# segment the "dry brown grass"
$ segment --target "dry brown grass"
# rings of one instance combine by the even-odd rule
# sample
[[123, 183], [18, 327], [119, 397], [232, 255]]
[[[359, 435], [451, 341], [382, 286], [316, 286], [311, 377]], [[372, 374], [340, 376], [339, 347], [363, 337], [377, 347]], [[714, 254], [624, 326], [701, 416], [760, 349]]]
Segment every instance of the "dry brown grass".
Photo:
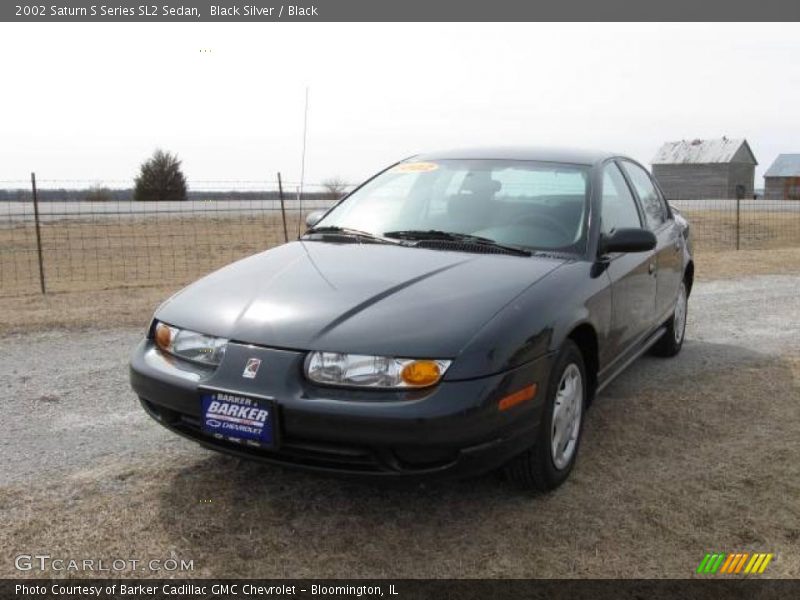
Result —
[[695, 253], [696, 275], [697, 280], [727, 279], [752, 275], [773, 274], [795, 274], [800, 273], [800, 247], [788, 247], [765, 250], [713, 251], [698, 249]]
[[[800, 246], [800, 212], [787, 211], [783, 212], [751, 211], [741, 211], [739, 226], [739, 237], [740, 249], [766, 249], [789, 246]], [[727, 250], [736, 248], [737, 233], [737, 222], [734, 206], [726, 210], [712, 210], [686, 211], [685, 215], [691, 225], [696, 247], [701, 250]]]
[[108, 290], [50, 293], [46, 295], [36, 294], [14, 297], [0, 297], [0, 334], [33, 332], [54, 329], [72, 329], [122, 327], [128, 326], [144, 328], [158, 305], [180, 288], [164, 287], [134, 287], [130, 288], [116, 288]]
[[[45, 272], [48, 292], [92, 291], [135, 286], [176, 287], [235, 260], [283, 242], [284, 233], [279, 211], [254, 211], [245, 215], [212, 217], [200, 215], [160, 216], [152, 215], [146, 218], [98, 217], [92, 220], [65, 220], [44, 222], [41, 229]], [[40, 290], [35, 228], [29, 223], [0, 227], [0, 297], [34, 294]], [[800, 246], [800, 212], [741, 212], [741, 246], [744, 250]], [[698, 252], [715, 252], [735, 249], [736, 216], [731, 210], [688, 211]], [[298, 217], [290, 215], [288, 224], [289, 240], [297, 236]]]
[[[30, 293], [22, 296], [6, 297], [0, 296], [0, 333], [29, 332], [57, 328], [78, 329], [92, 327], [140, 326], [144, 327], [158, 305], [182, 286], [178, 284], [172, 286], [122, 287], [103, 290], [89, 290], [46, 294]], [[696, 254], [696, 280], [706, 280], [774, 273], [800, 273], [800, 247], [768, 250], [730, 251], [715, 252], [699, 250]]]
[[171, 451], [142, 449], [135, 461], [108, 461], [56, 480], [0, 490], [0, 510], [5, 525], [0, 529], [0, 576], [13, 576], [13, 553], [44, 553], [54, 556], [163, 558], [171, 553], [195, 563], [193, 576], [332, 577], [690, 577], [706, 551], [769, 551], [777, 554], [765, 577], [800, 577], [800, 466], [793, 441], [800, 426], [796, 400], [799, 391], [788, 364], [732, 347], [690, 342], [677, 360], [687, 376], [676, 380], [658, 359], [644, 359], [610, 386], [589, 413], [579, 464], [570, 481], [553, 494], [538, 496], [522, 493], [491, 476], [472, 481], [393, 487], [308, 475], [229, 458], [176, 444]]
[[[284, 242], [284, 231], [279, 211], [261, 211], [235, 217], [211, 217], [205, 216], [129, 218], [99, 217], [94, 220], [64, 220], [44, 222], [41, 228], [43, 263], [47, 290], [53, 292], [103, 290], [117, 287], [170, 285], [187, 282], [233, 261]], [[29, 224], [0, 228], [0, 297], [36, 293], [40, 290], [35, 227]], [[297, 216], [288, 218], [287, 226], [289, 239], [297, 238]]]
[[[283, 242], [284, 232], [279, 213], [259, 211], [241, 217], [150, 217], [146, 220], [127, 218], [98, 218], [94, 221], [63, 220], [42, 223], [42, 239], [47, 295], [40, 294], [35, 229], [30, 225], [19, 225], [0, 229], [0, 332], [30, 331], [54, 328], [79, 328], [97, 326], [136, 326], [144, 324], [158, 304], [189, 282], [224, 265]], [[298, 218], [290, 216], [287, 225], [290, 239], [297, 234]]]
[[[193, 576], [342, 577], [689, 577], [706, 551], [770, 551], [778, 554], [765, 575], [773, 577], [800, 577], [800, 466], [793, 441], [800, 430], [800, 359], [765, 357], [740, 348], [692, 341], [691, 335], [682, 354], [669, 363], [645, 357], [606, 390], [590, 412], [578, 467], [567, 485], [547, 497], [523, 494], [491, 476], [473, 481], [390, 487], [291, 472], [216, 455], [179, 443], [155, 450], [146, 448], [123, 462], [113, 455], [80, 471], [36, 483], [0, 488], [0, 576], [14, 576], [13, 555], [22, 552], [59, 556], [163, 558], [171, 554], [196, 561]], [[0, 332], [42, 329], [124, 325], [143, 327], [156, 305], [178, 287], [158, 280], [154, 286], [0, 297]], [[716, 253], [698, 245], [698, 280], [762, 273], [800, 272], [800, 248]], [[227, 262], [259, 248], [226, 242], [217, 247]], [[220, 223], [220, 239], [233, 240], [233, 223]], [[109, 267], [113, 285], [133, 282]], [[218, 265], [212, 251], [201, 265], [208, 270]], [[169, 257], [150, 270], [172, 265]], [[120, 249], [134, 251], [121, 236]], [[106, 254], [112, 266], [116, 253]]]

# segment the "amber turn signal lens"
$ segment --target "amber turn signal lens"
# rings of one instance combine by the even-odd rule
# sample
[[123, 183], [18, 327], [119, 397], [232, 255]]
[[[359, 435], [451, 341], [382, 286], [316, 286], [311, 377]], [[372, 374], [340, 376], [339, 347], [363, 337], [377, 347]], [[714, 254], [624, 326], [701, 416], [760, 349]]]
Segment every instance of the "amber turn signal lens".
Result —
[[438, 382], [441, 376], [441, 371], [436, 361], [420, 360], [407, 364], [402, 370], [401, 377], [404, 382], [409, 385], [418, 387], [432, 385]]
[[155, 328], [154, 337], [156, 343], [161, 349], [168, 350], [172, 343], [172, 329], [168, 326], [162, 323], [158, 323]]
[[534, 398], [537, 391], [537, 384], [532, 384], [525, 387], [518, 391], [504, 397], [498, 402], [498, 408], [501, 412], [521, 403]]

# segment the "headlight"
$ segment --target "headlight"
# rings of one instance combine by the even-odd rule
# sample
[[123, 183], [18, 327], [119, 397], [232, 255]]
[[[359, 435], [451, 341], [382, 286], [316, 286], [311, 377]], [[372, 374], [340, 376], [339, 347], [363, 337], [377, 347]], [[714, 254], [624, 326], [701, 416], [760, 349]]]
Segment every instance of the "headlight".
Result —
[[329, 385], [380, 388], [418, 388], [437, 384], [452, 362], [448, 360], [410, 359], [325, 352], [314, 352], [309, 354], [305, 364], [307, 376], [312, 382]]
[[183, 359], [202, 364], [213, 366], [219, 365], [225, 353], [228, 340], [174, 327], [158, 322], [154, 329], [154, 339], [157, 346], [162, 350]]

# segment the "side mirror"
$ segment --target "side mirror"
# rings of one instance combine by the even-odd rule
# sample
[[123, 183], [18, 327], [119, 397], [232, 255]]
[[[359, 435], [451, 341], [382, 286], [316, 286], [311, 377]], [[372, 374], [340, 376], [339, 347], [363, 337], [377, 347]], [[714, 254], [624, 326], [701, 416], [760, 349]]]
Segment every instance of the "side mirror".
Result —
[[311, 228], [315, 226], [321, 219], [325, 212], [324, 210], [319, 210], [312, 212], [307, 215], [305, 221], [307, 228]]
[[655, 235], [649, 230], [638, 228], [622, 228], [615, 230], [610, 236], [601, 236], [599, 247], [599, 255], [617, 252], [643, 252], [651, 250], [656, 246], [657, 241]]

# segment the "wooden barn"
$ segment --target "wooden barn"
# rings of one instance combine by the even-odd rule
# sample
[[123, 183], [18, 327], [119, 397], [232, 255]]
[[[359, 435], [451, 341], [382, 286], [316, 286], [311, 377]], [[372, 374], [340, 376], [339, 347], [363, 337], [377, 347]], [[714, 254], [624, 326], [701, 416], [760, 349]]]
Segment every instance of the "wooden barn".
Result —
[[780, 154], [765, 173], [765, 199], [800, 200], [800, 154]]
[[746, 139], [731, 139], [724, 137], [719, 139], [667, 142], [661, 147], [652, 161], [652, 172], [668, 199], [752, 198], [754, 191], [755, 168], [758, 163]]

